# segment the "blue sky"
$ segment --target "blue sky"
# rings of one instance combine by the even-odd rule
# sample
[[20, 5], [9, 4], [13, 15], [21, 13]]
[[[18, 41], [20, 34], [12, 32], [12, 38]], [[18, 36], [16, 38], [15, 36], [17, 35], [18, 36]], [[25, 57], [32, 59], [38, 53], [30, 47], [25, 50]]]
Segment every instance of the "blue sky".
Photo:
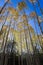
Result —
[[[28, 14], [32, 12], [33, 10], [34, 12], [34, 9], [31, 3], [29, 2], [27, 1], [29, 0], [25, 0], [25, 2], [27, 6], [29, 9], [25, 9], [26, 14], [30, 15]], [[13, 5], [10, 5], [15, 8], [16, 8], [16, 7], [19, 1], [20, 2], [24, 0], [11, 0], [11, 1]], [[36, 5], [36, 10], [38, 15], [41, 16], [42, 16], [42, 15], [39, 8], [37, 4]], [[33, 20], [30, 20], [29, 23], [34, 29], [35, 31], [35, 26]], [[40, 6], [43, 10], [43, 0], [37, 0], [40, 2]], [[5, 2], [5, 0], [0, 0], [0, 6], [3, 6]], [[37, 26], [38, 33], [40, 33], [40, 29], [39, 28], [37, 22], [36, 24], [36, 28]], [[42, 28], [42, 23], [41, 26]], [[38, 29], [39, 29], [39, 30], [38, 30]]]

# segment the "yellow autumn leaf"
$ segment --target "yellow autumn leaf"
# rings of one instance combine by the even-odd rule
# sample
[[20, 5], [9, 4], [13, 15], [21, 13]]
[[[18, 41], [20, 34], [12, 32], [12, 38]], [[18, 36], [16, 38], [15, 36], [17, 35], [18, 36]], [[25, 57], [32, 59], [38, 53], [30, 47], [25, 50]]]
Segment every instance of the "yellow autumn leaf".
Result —
[[23, 20], [24, 18], [24, 21], [27, 17], [27, 15], [25, 13], [22, 17]]
[[25, 2], [21, 2], [19, 3], [18, 4], [18, 9], [21, 10], [26, 7], [26, 6]]
[[30, 12], [30, 17], [35, 17], [36, 15], [35, 11], [34, 13], [33, 11], [31, 14]]

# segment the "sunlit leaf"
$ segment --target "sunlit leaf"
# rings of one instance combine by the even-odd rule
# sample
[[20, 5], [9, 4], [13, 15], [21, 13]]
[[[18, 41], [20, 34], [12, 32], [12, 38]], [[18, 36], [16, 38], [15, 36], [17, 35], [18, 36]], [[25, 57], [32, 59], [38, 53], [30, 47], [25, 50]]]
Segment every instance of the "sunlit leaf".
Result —
[[26, 6], [25, 2], [21, 2], [19, 3], [18, 4], [18, 9], [21, 10], [26, 7]]
[[18, 28], [23, 29], [23, 22], [20, 22], [17, 24]]
[[30, 17], [35, 17], [36, 15], [36, 13], [35, 12], [31, 12], [30, 15]]
[[36, 0], [28, 0], [32, 3], [32, 2], [35, 3], [36, 3]]
[[22, 19], [26, 20], [27, 16], [25, 13], [22, 17]]

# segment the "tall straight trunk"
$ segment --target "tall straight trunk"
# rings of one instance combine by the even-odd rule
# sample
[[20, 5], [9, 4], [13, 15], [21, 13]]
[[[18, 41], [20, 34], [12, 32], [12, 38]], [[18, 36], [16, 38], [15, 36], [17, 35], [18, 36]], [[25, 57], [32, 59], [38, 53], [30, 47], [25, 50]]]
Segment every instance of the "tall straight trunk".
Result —
[[[4, 51], [3, 51], [5, 55], [5, 50], [6, 46], [9, 33], [11, 24], [12, 21], [10, 21], [9, 29], [8, 29], [5, 42]], [[8, 55], [4, 57], [4, 60], [3, 65], [7, 65], [8, 61]]]
[[[26, 16], [26, 19], [27, 27], [30, 39], [33, 50], [34, 50], [34, 48], [31, 36], [30, 28], [28, 24], [28, 20]], [[24, 13], [25, 15], [25, 11], [24, 9]], [[25, 23], [24, 22], [24, 24], [25, 24]]]
[[[28, 64], [26, 65], [30, 64], [28, 65], [32, 65], [31, 64], [29, 53], [28, 45], [27, 41], [27, 37], [26, 34], [27, 36], [25, 29], [25, 23], [24, 26], [24, 31], [26, 43], [27, 53], [26, 61], [30, 61], [26, 63]], [[28, 60], [28, 58], [29, 58], [29, 59]]]
[[3, 10], [8, 3], [8, 0], [7, 0], [3, 6], [0, 11], [0, 15], [1, 14]]
[[[28, 60], [27, 60], [29, 63], [31, 65], [32, 58], [31, 57], [29, 54], [28, 46], [27, 39], [25, 31], [24, 30], [25, 35], [26, 45], [28, 54], [27, 58]], [[28, 32], [31, 43], [33, 50], [34, 51], [33, 41], [32, 40], [31, 36], [30, 27], [28, 25], [28, 21], [26, 17], [26, 21]], [[25, 14], [25, 10], [23, 9], [24, 14]], [[25, 25], [25, 23], [23, 24]], [[25, 26], [24, 27], [25, 30]], [[25, 21], [25, 20], [24, 19], [24, 21]], [[28, 58], [29, 58], [30, 59], [28, 59]]]
[[[28, 25], [28, 19], [26, 18], [27, 27], [29, 31], [28, 31], [30, 36], [31, 44], [33, 48], [34, 51], [33, 41], [32, 43], [31, 33], [30, 35], [31, 31], [30, 33], [30, 27]], [[24, 14], [25, 14], [25, 10], [23, 9]], [[21, 0], [24, 2], [26, 1]]]
[[[1, 31], [3, 31], [4, 23], [5, 25], [8, 15], [9, 14], [7, 14], [6, 18], [2, 26]], [[5, 38], [6, 30], [5, 30], [3, 38], [2, 47], [0, 48], [3, 48], [4, 38]]]
[[[43, 34], [42, 29], [40, 25], [37, 13], [35, 7], [34, 3], [32, 3], [36, 14], [36, 18], [38, 22], [41, 33], [41, 36]], [[43, 52], [43, 48], [42, 46], [42, 50]], [[42, 37], [41, 38], [42, 40]]]
[[2, 43], [1, 50], [3, 50], [4, 40], [6, 33], [6, 29], [3, 35], [3, 39]]
[[10, 21], [10, 25], [9, 25], [6, 37], [6, 40], [4, 41], [3, 52], [1, 59], [1, 65], [5, 65], [6, 64], [5, 59], [5, 50], [8, 37], [8, 35], [10, 30], [11, 22], [13, 21]]
[[[29, 27], [26, 28], [28, 28], [30, 37], [31, 43], [33, 50], [34, 55], [35, 53], [33, 43], [31, 36], [30, 32], [31, 34], [30, 29], [30, 27], [28, 26], [28, 21], [26, 17], [27, 22], [27, 26]], [[39, 64], [39, 58], [37, 56], [36, 60], [34, 59], [37, 65]], [[30, 62], [30, 65], [31, 65], [31, 62], [30, 61], [32, 61], [32, 60], [31, 56], [27, 55], [30, 57], [30, 60], [29, 62]], [[38, 58], [38, 63], [37, 61]], [[36, 57], [35, 55], [34, 57]], [[25, 11], [24, 12], [25, 14]]]
[[43, 34], [42, 29], [40, 25], [37, 13], [35, 7], [34, 3], [32, 2], [36, 15], [36, 18], [38, 22], [41, 33]]
[[[40, 23], [39, 22], [37, 13], [35, 9], [34, 3], [32, 2], [36, 15], [36, 19], [38, 20], [38, 23], [42, 34], [42, 28], [41, 30]], [[39, 58], [37, 57], [36, 59], [35, 53], [34, 51], [34, 58], [36, 65], [41, 64], [39, 62]], [[34, 48], [33, 47], [33, 49], [34, 49]]]
[[20, 30], [17, 26], [17, 28], [20, 33], [20, 44], [21, 50], [20, 48], [21, 52], [21, 64], [20, 61], [20, 57], [18, 57], [18, 64], [21, 65], [19, 64], [23, 65], [23, 59], [22, 55], [23, 57], [22, 52], [22, 42], [21, 31], [21, 27]]
[[22, 42], [21, 31], [20, 32], [20, 39], [21, 51], [21, 64], [23, 65], [23, 58], [22, 55], [23, 57], [22, 50]]
[[[36, 18], [38, 22], [38, 23], [42, 35], [43, 34], [41, 26], [40, 26], [39, 19], [38, 19], [38, 16], [35, 7], [34, 3], [32, 2], [36, 15]], [[38, 4], [38, 5], [41, 6]], [[42, 39], [42, 36], [41, 39]], [[42, 50], [43, 50], [43, 47]], [[29, 1], [28, 1], [29, 2]], [[39, 3], [39, 2], [38, 2]]]
[[[27, 50], [29, 54], [27, 42], [27, 38], [25, 32], [25, 30], [24, 31], [26, 43]], [[30, 55], [28, 54], [27, 59], [26, 59], [29, 63], [31, 65], [30, 59]], [[31, 41], [33, 44], [32, 39], [30, 39]], [[31, 38], [31, 35], [29, 33], [30, 37]], [[29, 29], [28, 29], [29, 31], [31, 30]], [[33, 47], [33, 45], [32, 43], [32, 47]], [[25, 26], [23, 27], [25, 28]], [[24, 12], [24, 11], [23, 10], [23, 12]], [[28, 25], [28, 24], [27, 23], [27, 25]], [[29, 58], [29, 59], [28, 60], [28, 58]], [[27, 65], [28, 65], [28, 64], [27, 63]]]
[[[21, 64], [23, 65], [23, 58], [22, 55], [23, 57], [22, 52], [22, 43], [21, 36], [21, 32], [20, 34], [20, 39], [21, 51]], [[19, 65], [20, 65], [20, 57], [18, 57]], [[18, 4], [18, 0], [17, 0], [17, 2]], [[17, 8], [18, 12], [20, 11], [18, 10]]]
[[7, 15], [3, 24], [1, 28], [1, 32], [6, 22], [7, 18], [9, 14], [9, 12], [7, 12]]
[[[36, 15], [36, 17], [38, 21], [39, 27], [42, 34], [43, 34], [42, 29], [40, 25], [37, 13], [35, 7], [34, 3], [32, 2]], [[42, 10], [40, 6], [40, 4], [38, 0], [36, 0], [38, 3], [38, 5], [42, 14], [43, 14]], [[39, 36], [37, 36], [39, 40], [41, 44], [41, 42], [39, 38]], [[29, 2], [29, 1], [28, 0], [28, 2]], [[34, 21], [34, 23], [35, 23], [35, 22]], [[36, 26], [35, 25], [35, 27], [36, 27]], [[41, 38], [42, 40], [42, 37]], [[43, 48], [42, 49], [43, 51]]]
[[34, 17], [34, 23], [37, 35], [38, 41], [38, 42], [40, 45], [43, 52], [43, 49], [41, 45], [43, 43], [39, 40], [41, 39], [39, 38], [36, 26], [36, 22]]
[[[29, 54], [29, 50], [28, 49], [27, 37], [26, 36], [25, 30], [24, 30], [24, 34], [25, 34], [25, 40], [26, 40], [26, 48], [27, 48], [28, 56], [26, 57], [27, 59], [26, 59], [28, 62], [27, 65], [30, 64], [31, 65], [31, 59]], [[32, 42], [32, 39], [30, 34], [30, 30], [28, 26], [28, 30], [29, 30], [28, 32], [29, 32], [30, 40], [31, 40], [32, 47], [35, 48], [33, 47], [33, 42]], [[25, 12], [23, 8], [23, 12], [25, 14]], [[24, 29], [25, 29], [25, 26], [24, 26]], [[25, 21], [28, 22], [28, 21]], [[28, 25], [28, 23], [27, 24]], [[27, 20], [27, 19], [26, 19]], [[24, 24], [25, 25], [25, 24]]]

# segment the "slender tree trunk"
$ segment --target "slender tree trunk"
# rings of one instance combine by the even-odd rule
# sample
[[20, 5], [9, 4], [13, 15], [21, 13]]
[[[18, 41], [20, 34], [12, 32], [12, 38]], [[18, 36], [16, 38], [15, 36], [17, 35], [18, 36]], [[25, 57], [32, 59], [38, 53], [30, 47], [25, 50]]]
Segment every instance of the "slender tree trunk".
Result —
[[3, 53], [1, 59], [1, 65], [5, 65], [7, 61], [7, 59], [5, 62], [5, 50], [8, 37], [9, 31], [10, 31], [11, 21], [10, 22], [9, 28], [7, 32], [6, 39], [4, 42], [3, 49]]
[[43, 34], [42, 29], [40, 25], [37, 13], [35, 7], [34, 3], [32, 2], [36, 15], [36, 18], [38, 22], [41, 33]]
[[9, 12], [7, 12], [7, 15], [3, 24], [1, 30], [1, 32], [6, 22], [7, 18], [9, 14]]
[[41, 45], [43, 43], [39, 40], [41, 39], [39, 38], [36, 26], [35, 18], [34, 17], [34, 22], [36, 31], [38, 40], [38, 42], [40, 45], [42, 49], [43, 52], [43, 49]]
[[[30, 27], [28, 26], [28, 21], [27, 18], [26, 19], [27, 20], [27, 25], [28, 27], [27, 27], [29, 31], [30, 39], [31, 40], [31, 44], [33, 49], [33, 52], [35, 54], [35, 51], [34, 50], [33, 42], [31, 37], [31, 34], [30, 34], [31, 32], [30, 32]], [[39, 64], [39, 58], [36, 58], [36, 61], [38, 59], [38, 62], [36, 63], [38, 65]], [[30, 60], [31, 60], [31, 56], [30, 56]], [[35, 55], [34, 57], [36, 57]], [[24, 12], [25, 13], [25, 12]], [[29, 55], [28, 56], [29, 56]], [[30, 62], [31, 63], [31, 62]], [[30, 65], [31, 65], [31, 64]]]
[[2, 8], [1, 7], [0, 13], [0, 15], [7, 4], [9, 0], [7, 1], [6, 1]]
[[[5, 50], [6, 46], [9, 33], [11, 24], [12, 21], [10, 21], [9, 29], [8, 29], [5, 42], [4, 51], [3, 51], [5, 54]], [[7, 65], [6, 61], [7, 62], [8, 62], [8, 58], [4, 58], [5, 62], [3, 65]]]

